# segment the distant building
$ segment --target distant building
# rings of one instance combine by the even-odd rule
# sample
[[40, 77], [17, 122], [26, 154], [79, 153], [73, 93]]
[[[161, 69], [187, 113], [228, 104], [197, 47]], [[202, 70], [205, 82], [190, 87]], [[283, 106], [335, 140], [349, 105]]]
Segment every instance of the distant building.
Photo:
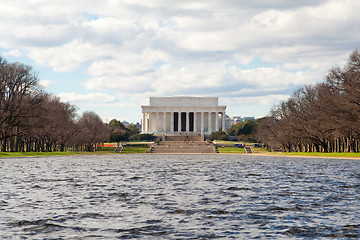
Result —
[[251, 120], [255, 120], [255, 117], [245, 117], [244, 116], [243, 121]]
[[255, 117], [244, 117], [236, 116], [232, 116], [231, 118], [230, 116], [230, 121], [231, 125], [236, 125], [238, 123], [243, 122], [249, 120], [255, 120]]
[[232, 123], [232, 121], [230, 117], [228, 116], [230, 115], [225, 114], [225, 129], [222, 130], [225, 131], [231, 127]]
[[242, 118], [243, 117], [237, 116], [232, 116], [231, 118], [230, 116], [231, 125], [236, 125], [238, 123], [243, 121]]
[[126, 128], [129, 124], [129, 122], [128, 122], [124, 120], [124, 121], [121, 122]]

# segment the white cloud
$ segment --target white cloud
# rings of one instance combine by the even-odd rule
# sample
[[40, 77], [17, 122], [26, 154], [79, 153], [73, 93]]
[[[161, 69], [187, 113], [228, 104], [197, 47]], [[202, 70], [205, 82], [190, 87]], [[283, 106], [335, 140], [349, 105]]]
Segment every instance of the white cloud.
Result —
[[20, 57], [24, 56], [23, 55], [22, 51], [18, 49], [12, 49], [12, 50], [5, 52], [1, 53], [5, 56]]
[[[92, 102], [95, 98], [94, 104], [108, 104], [121, 97], [124, 104], [144, 101], [148, 96], [195, 95], [215, 95], [226, 98], [237, 98], [243, 101], [244, 97], [261, 102], [269, 95], [273, 99], [279, 98], [273, 96], [288, 96], [297, 86], [318, 82], [330, 68], [343, 63], [351, 50], [359, 46], [360, 37], [358, 13], [360, 9], [360, 2], [355, 0], [310, 0], [298, 1], [278, 0], [274, 1], [258, 0], [248, 1], [216, 0], [202, 1], [184, 0], [173, 2], [162, 0], [148, 0], [100, 1], [86, 0], [73, 1], [67, 0], [50, 2], [43, 0], [29, 1], [21, 0], [17, 1], [3, 0], [0, 4], [0, 48], [4, 49], [3, 55], [16, 58], [28, 57], [40, 66], [50, 67], [54, 71], [60, 73], [80, 71], [86, 81], [81, 83], [90, 93], [86, 94], [72, 93], [58, 93], [63, 99], [74, 102]], [[44, 80], [43, 85], [56, 84]], [[104, 92], [95, 94], [91, 91], [99, 91]], [[55, 79], [46, 75], [45, 79]], [[120, 95], [113, 97], [115, 91]], [[61, 81], [55, 82], [60, 87]]]
[[303, 84], [307, 84], [319, 80], [317, 75], [314, 76], [314, 72], [298, 71], [287, 71], [278, 67], [262, 67], [258, 68], [244, 69], [234, 66], [225, 66], [225, 64], [219, 63], [198, 64], [194, 65], [188, 64], [180, 66], [176, 66], [171, 64], [163, 64], [157, 68], [154, 61], [153, 66], [154, 71], [138, 74], [137, 72], [126, 74], [123, 73], [122, 68], [116, 68], [115, 63], [108, 65], [101, 65], [97, 67], [100, 69], [107, 69], [107, 71], [97, 71], [94, 69], [93, 78], [88, 79], [86, 86], [88, 89], [93, 90], [101, 88], [116, 91], [123, 94], [144, 94], [150, 96], [192, 95], [204, 95], [233, 96], [245, 94], [248, 96], [255, 96], [259, 94], [268, 94], [274, 92], [283, 91], [287, 89], [293, 89]]
[[270, 94], [265, 96], [245, 97], [247, 96], [241, 97], [241, 96], [234, 98], [227, 98], [223, 100], [222, 101], [223, 104], [229, 106], [240, 105], [274, 105], [282, 101], [287, 99], [291, 96], [287, 94]]
[[45, 80], [40, 80], [39, 83], [40, 85], [46, 88], [47, 87], [51, 85], [57, 84], [56, 83], [56, 82], [51, 80], [43, 79]]
[[71, 92], [67, 93], [61, 93], [57, 94], [60, 98], [62, 101], [66, 102], [86, 104], [92, 104], [97, 105], [106, 104], [110, 104], [116, 102], [116, 98], [108, 94], [104, 93], [96, 93], [82, 94], [74, 92]]
[[67, 72], [76, 71], [80, 66], [89, 62], [93, 61], [98, 58], [109, 56], [111, 52], [106, 45], [95, 45], [88, 42], [84, 42], [80, 39], [75, 39], [69, 43], [65, 43], [64, 45], [46, 48], [38, 47], [29, 48], [28, 54], [31, 58], [35, 59], [36, 63], [43, 66], [49, 66], [53, 68], [55, 72]]

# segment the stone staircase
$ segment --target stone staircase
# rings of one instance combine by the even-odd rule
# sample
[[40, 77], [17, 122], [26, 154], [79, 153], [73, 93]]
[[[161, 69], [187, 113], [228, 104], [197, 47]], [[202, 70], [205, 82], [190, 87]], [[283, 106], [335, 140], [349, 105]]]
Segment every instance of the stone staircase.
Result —
[[123, 149], [122, 145], [121, 147], [119, 146], [117, 146], [114, 152], [117, 153], [121, 153]]
[[150, 153], [161, 154], [182, 154], [197, 153], [201, 154], [202, 153], [216, 153], [216, 149], [215, 146], [204, 141], [163, 141], [156, 144], [154, 144], [150, 147], [149, 152]]
[[244, 148], [246, 153], [253, 153], [252, 148], [250, 146], [246, 145]]
[[179, 135], [181, 136], [165, 136], [165, 141], [178, 141], [182, 142], [187, 141], [203, 141], [203, 140], [202, 136], [189, 136], [187, 135], [183, 136]]

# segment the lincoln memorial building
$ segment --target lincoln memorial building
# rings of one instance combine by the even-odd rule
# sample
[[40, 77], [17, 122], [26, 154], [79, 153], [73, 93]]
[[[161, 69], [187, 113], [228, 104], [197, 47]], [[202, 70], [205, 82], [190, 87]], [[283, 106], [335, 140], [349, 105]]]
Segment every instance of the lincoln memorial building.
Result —
[[218, 106], [218, 97], [150, 97], [150, 105], [146, 106], [142, 106], [142, 133], [153, 133], [157, 135], [165, 135], [174, 136], [185, 135], [192, 136], [209, 135], [211, 132], [220, 130], [219, 128], [225, 129], [225, 112], [226, 106]]

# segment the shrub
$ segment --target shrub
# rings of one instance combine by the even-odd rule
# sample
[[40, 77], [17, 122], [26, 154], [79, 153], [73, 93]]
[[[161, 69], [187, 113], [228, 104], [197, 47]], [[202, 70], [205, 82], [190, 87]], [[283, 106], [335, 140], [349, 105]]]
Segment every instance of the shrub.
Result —
[[227, 135], [225, 132], [221, 131], [215, 131], [217, 132], [212, 132], [210, 135], [210, 139], [215, 140], [226, 140], [228, 136]]

